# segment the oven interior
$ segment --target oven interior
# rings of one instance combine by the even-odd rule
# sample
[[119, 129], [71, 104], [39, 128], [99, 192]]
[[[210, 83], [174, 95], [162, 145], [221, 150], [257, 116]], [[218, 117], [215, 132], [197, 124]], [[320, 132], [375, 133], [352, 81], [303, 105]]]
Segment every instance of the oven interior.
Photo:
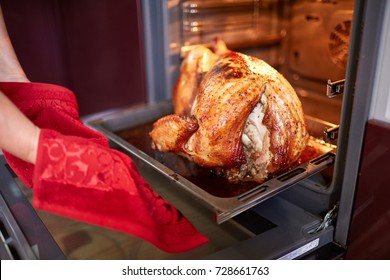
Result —
[[[225, 41], [229, 49], [257, 57], [267, 62], [285, 76], [295, 89], [302, 103], [310, 135], [321, 151], [315, 157], [308, 160], [309, 166], [300, 166], [282, 178], [288, 182], [282, 183], [272, 180], [256, 188], [244, 186], [241, 195], [250, 189], [248, 207], [240, 207], [244, 210], [277, 194], [293, 200], [305, 209], [322, 216], [334, 206], [338, 199], [339, 191], [333, 182], [334, 158], [336, 154], [345, 79], [354, 7], [354, 1], [310, 1], [257, 0], [251, 1], [173, 0], [165, 2], [165, 8], [160, 21], [163, 23], [162, 40], [146, 41], [147, 45], [151, 44], [163, 50], [162, 65], [154, 75], [162, 78], [149, 80], [149, 104], [145, 107], [107, 116], [90, 124], [105, 133], [115, 142], [131, 150], [139, 158], [154, 166], [158, 171], [168, 176], [178, 173], [185, 179], [176, 180], [179, 185], [186, 185], [189, 191], [212, 208], [217, 209], [217, 221], [224, 221], [241, 212], [230, 209], [233, 214], [219, 219], [218, 212], [226, 210], [226, 203], [230, 206], [238, 202], [230, 200], [219, 204], [209, 197], [210, 191], [200, 194], [205, 188], [199, 191], [195, 188], [203, 183], [197, 181], [191, 170], [177, 170], [185, 166], [192, 169], [189, 163], [181, 163], [182, 159], [178, 159], [154, 153], [147, 144], [143, 146], [138, 145], [149, 141], [146, 134], [145, 140], [134, 137], [151, 130], [150, 124], [159, 117], [172, 112], [171, 104], [172, 92], [178, 77], [183, 56], [197, 44], [211, 46], [214, 39], [218, 37]], [[145, 27], [156, 27], [151, 19], [146, 19]], [[152, 55], [148, 56], [155, 62], [159, 58]], [[170, 160], [176, 163], [181, 162], [179, 166], [173, 166]], [[224, 185], [219, 182], [212, 182], [211, 185]], [[316, 167], [311, 171], [311, 165], [314, 161]], [[161, 91], [155, 88], [155, 84], [160, 85]], [[156, 8], [145, 5], [146, 10]], [[291, 184], [302, 186], [290, 188]], [[150, 69], [157, 64], [148, 64]], [[255, 192], [263, 192], [258, 196]]]
[[[333, 152], [337, 151], [337, 139], [343, 100], [343, 94], [354, 7], [354, 1], [310, 1], [301, 0], [285, 1], [281, 0], [257, 1], [214, 1], [210, 0], [196, 1], [168, 1], [167, 20], [167, 52], [169, 56], [166, 69], [168, 82], [166, 99], [169, 99], [180, 69], [180, 63], [184, 54], [196, 44], [209, 45], [217, 36], [225, 41], [229, 49], [258, 57], [271, 65], [284, 75], [295, 89], [302, 103], [310, 135], [325, 146], [334, 148]], [[326, 163], [324, 168], [297, 180], [302, 187], [286, 188], [279, 194], [317, 215], [324, 215], [338, 200], [339, 191], [333, 183], [333, 164]]]

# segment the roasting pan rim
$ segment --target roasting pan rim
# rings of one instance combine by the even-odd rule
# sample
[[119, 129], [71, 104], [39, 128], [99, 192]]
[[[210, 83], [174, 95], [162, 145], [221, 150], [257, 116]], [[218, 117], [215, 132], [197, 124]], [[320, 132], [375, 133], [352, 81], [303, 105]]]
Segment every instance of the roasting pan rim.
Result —
[[[129, 155], [138, 159], [154, 168], [155, 170], [171, 179], [175, 185], [187, 191], [216, 213], [216, 222], [221, 223], [283, 191], [304, 179], [324, 169], [334, 163], [336, 148], [332, 145], [328, 146], [328, 151], [316, 158], [300, 165], [263, 183], [244, 193], [231, 197], [219, 197], [209, 193], [158, 161], [139, 149], [118, 136], [116, 132], [126, 127], [130, 128], [136, 125], [150, 121], [172, 112], [172, 104], [170, 100], [148, 104], [140, 104], [136, 106], [132, 106], [90, 116], [83, 120], [90, 127], [102, 133], [111, 141], [126, 151]], [[287, 175], [291, 172], [296, 172], [298, 173], [284, 181], [277, 179]], [[320, 160], [319, 164], [314, 160]], [[319, 158], [324, 157], [324, 160]]]

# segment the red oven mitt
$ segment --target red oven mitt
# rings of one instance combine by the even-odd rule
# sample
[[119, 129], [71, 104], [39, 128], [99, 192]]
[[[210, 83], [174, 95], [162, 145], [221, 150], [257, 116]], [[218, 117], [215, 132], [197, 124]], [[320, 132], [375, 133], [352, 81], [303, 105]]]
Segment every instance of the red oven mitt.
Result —
[[207, 242], [207, 238], [198, 232], [188, 220], [173, 206], [152, 190], [146, 181], [140, 176], [134, 163], [128, 156], [116, 150], [110, 148], [105, 136], [85, 126], [79, 119], [77, 103], [73, 93], [65, 88], [53, 85], [33, 83], [0, 83], [0, 90], [6, 94], [41, 130], [36, 164], [32, 165], [4, 152], [5, 157], [10, 166], [26, 185], [33, 187], [33, 203], [36, 208], [48, 211], [86, 222], [125, 232], [139, 237], [146, 240], [165, 251], [173, 253], [189, 250]]

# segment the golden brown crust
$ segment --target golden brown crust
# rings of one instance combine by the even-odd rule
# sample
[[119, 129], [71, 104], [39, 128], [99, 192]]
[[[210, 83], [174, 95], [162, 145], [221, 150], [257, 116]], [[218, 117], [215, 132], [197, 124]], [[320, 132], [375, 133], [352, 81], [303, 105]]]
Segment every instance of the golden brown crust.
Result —
[[283, 80], [285, 79], [281, 77], [276, 81], [270, 82], [267, 87], [268, 105], [263, 122], [270, 132], [270, 150], [273, 156], [268, 169], [271, 174], [284, 170], [297, 160], [307, 144], [308, 138], [308, 134], [306, 130], [306, 125], [300, 103], [298, 98], [291, 98], [291, 94], [287, 93], [283, 93], [278, 85], [283, 84], [288, 90], [291, 86]]
[[192, 134], [198, 129], [198, 124], [195, 118], [187, 116], [173, 115], [168, 115], [156, 121], [153, 126], [153, 130], [149, 134], [152, 140], [152, 148], [164, 152], [174, 152], [181, 153], [185, 151], [184, 146], [187, 141]]
[[153, 141], [153, 147], [161, 151], [172, 151], [184, 156], [204, 167], [215, 169], [222, 173], [231, 181], [247, 180], [262, 181], [268, 176], [284, 170], [296, 161], [306, 146], [308, 139], [308, 135], [301, 104], [294, 90], [285, 78], [278, 72], [263, 61], [235, 52], [226, 52], [204, 76], [197, 89], [195, 98], [191, 111], [191, 117], [180, 117], [175, 114], [157, 121], [150, 135]]
[[198, 90], [199, 85], [204, 76], [210, 69], [218, 58], [214, 53], [207, 48], [202, 46], [198, 46], [190, 51], [184, 59], [181, 65], [179, 78], [174, 88], [173, 95], [174, 113], [181, 115], [189, 115], [196, 95]]
[[243, 128], [247, 117], [259, 101], [261, 96], [258, 92], [262, 90], [262, 86], [245, 65], [241, 58], [232, 52], [228, 54], [218, 61], [210, 71], [205, 76], [200, 86], [198, 94], [191, 114], [198, 120], [199, 128], [195, 135], [190, 140], [188, 146], [194, 147], [190, 152], [197, 155], [197, 161], [205, 166], [230, 168], [242, 164], [245, 160], [241, 140]]

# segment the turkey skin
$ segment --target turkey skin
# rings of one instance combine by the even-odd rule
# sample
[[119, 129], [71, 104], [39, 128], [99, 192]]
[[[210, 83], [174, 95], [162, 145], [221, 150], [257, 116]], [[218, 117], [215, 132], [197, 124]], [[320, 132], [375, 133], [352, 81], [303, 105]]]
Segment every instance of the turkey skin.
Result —
[[233, 51], [227, 51], [216, 60], [207, 72], [203, 72], [200, 82], [197, 83], [196, 94], [187, 113], [168, 115], [156, 121], [150, 134], [153, 149], [163, 152], [172, 152], [185, 157], [199, 165], [225, 176], [230, 182], [249, 181], [262, 182], [272, 176], [288, 169], [300, 156], [307, 144], [309, 136], [307, 131], [301, 103], [295, 91], [289, 83], [279, 72], [262, 60]]
[[185, 57], [180, 68], [180, 75], [173, 90], [172, 98], [174, 107], [174, 114], [187, 115], [191, 113], [191, 109], [199, 88], [199, 86], [204, 76], [221, 56], [229, 51], [226, 46], [223, 40], [216, 38], [212, 47], [212, 50], [204, 46], [200, 45], [195, 46]]

